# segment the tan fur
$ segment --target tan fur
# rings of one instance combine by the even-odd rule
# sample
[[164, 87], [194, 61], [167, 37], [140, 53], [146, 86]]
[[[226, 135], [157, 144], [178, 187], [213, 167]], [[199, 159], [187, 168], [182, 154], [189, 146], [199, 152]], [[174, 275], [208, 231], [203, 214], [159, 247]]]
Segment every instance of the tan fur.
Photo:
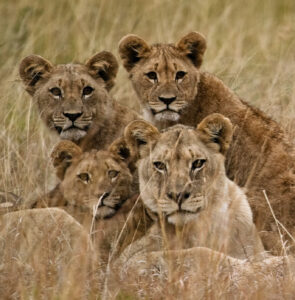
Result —
[[3, 214], [21, 209], [23, 204], [23, 199], [20, 197], [11, 192], [1, 191], [0, 189], [0, 215]]
[[293, 257], [270, 257], [262, 261], [256, 262], [237, 259], [212, 250], [212, 249], [200, 247], [182, 250], [156, 251], [139, 254], [124, 262], [120, 265], [115, 266], [121, 271], [113, 274], [119, 277], [120, 286], [114, 279], [115, 284], [109, 288], [114, 295], [118, 294], [118, 286], [122, 290], [140, 293], [141, 297], [148, 298], [151, 294], [153, 299], [157, 299], [165, 295], [165, 298], [172, 299], [207, 299], [209, 294], [213, 300], [219, 297], [227, 299], [242, 298], [256, 293], [264, 288], [268, 290], [276, 285], [277, 280], [284, 282], [293, 278], [295, 269], [295, 261]]
[[47, 195], [39, 199], [34, 203], [33, 207], [49, 207], [56, 206], [61, 207], [73, 216], [83, 225], [92, 236], [99, 248], [101, 258], [106, 262], [111, 251], [114, 257], [115, 253], [119, 253], [124, 247], [144, 234], [148, 227], [151, 221], [143, 209], [139, 195], [137, 177], [136, 171], [130, 160], [130, 153], [126, 146], [124, 139], [119, 138], [106, 150], [83, 152], [79, 146], [70, 141], [62, 141], [56, 145], [52, 152], [51, 156], [58, 175], [61, 180], [60, 184], [52, 191]]
[[41, 57], [36, 55], [30, 55], [22, 60], [19, 71], [28, 93], [32, 96], [34, 101], [38, 107], [41, 117], [48, 127], [59, 134], [61, 138], [71, 140], [81, 146], [83, 150], [97, 149], [101, 149], [110, 144], [115, 138], [120, 136], [124, 127], [131, 121], [139, 118], [137, 113], [119, 104], [110, 97], [109, 92], [114, 83], [114, 79], [118, 70], [118, 64], [116, 58], [109, 52], [103, 51], [91, 57], [85, 64], [79, 64], [53, 65], [48, 61]]
[[129, 246], [123, 253], [124, 261], [141, 251], [145, 252], [165, 250], [183, 249], [202, 246], [219, 251], [236, 258], [250, 258], [263, 252], [263, 248], [253, 223], [251, 210], [244, 193], [238, 186], [226, 177], [224, 165], [224, 153], [228, 147], [232, 136], [232, 125], [228, 119], [219, 114], [213, 114], [204, 119], [196, 129], [181, 125], [177, 125], [165, 130], [161, 133], [150, 124], [144, 121], [135, 121], [126, 127], [125, 134], [127, 145], [139, 154], [140, 159], [138, 165], [140, 192], [144, 205], [154, 214], [157, 220], [146, 236]]
[[[239, 185], [245, 188], [251, 206], [254, 212], [254, 218], [267, 249], [282, 248], [276, 226], [263, 192], [265, 190], [277, 218], [292, 234], [295, 226], [295, 184], [294, 147], [286, 140], [286, 135], [282, 128], [262, 112], [243, 101], [228, 88], [216, 76], [200, 71], [200, 67], [206, 47], [206, 39], [196, 31], [184, 36], [177, 44], [160, 44], [150, 45], [142, 39], [134, 35], [128, 35], [121, 40], [119, 50], [121, 58], [139, 98], [145, 119], [150, 121], [159, 128], [166, 128], [177, 123], [193, 126], [212, 113], [218, 112], [229, 118], [234, 126], [234, 140], [226, 156], [226, 167], [227, 175]], [[171, 102], [168, 106], [162, 101]]]
[[[48, 209], [23, 210], [6, 214], [0, 217], [0, 293], [2, 299], [11, 299], [12, 297], [21, 298], [20, 292], [26, 287], [33, 291], [36, 287], [36, 283], [46, 289], [55, 289], [57, 294], [59, 293], [61, 278], [63, 283], [62, 285], [65, 290], [67, 287], [73, 289], [72, 280], [83, 281], [89, 281], [95, 264], [93, 248], [88, 234], [80, 224], [63, 210], [56, 208]], [[82, 297], [79, 290], [76, 296]]]

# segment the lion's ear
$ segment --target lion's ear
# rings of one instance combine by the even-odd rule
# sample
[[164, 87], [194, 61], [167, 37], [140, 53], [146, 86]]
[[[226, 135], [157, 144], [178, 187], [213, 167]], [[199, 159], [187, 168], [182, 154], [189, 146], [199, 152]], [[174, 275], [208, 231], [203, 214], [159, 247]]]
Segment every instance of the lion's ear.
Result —
[[186, 56], [192, 61], [194, 65], [198, 68], [201, 66], [203, 60], [203, 56], [206, 49], [206, 41], [205, 37], [201, 34], [197, 32], [191, 32], [183, 37], [176, 45], [177, 48]]
[[200, 137], [205, 144], [215, 149], [223, 154], [225, 154], [229, 147], [232, 140], [233, 131], [233, 127], [231, 121], [227, 118], [220, 114], [215, 113], [206, 117], [197, 127], [197, 131], [200, 135]]
[[49, 75], [53, 68], [52, 64], [48, 61], [40, 56], [36, 55], [32, 55], [25, 57], [21, 62], [19, 68], [19, 72], [20, 76], [24, 83], [27, 91], [30, 95], [34, 94], [37, 88], [38, 84], [42, 79], [46, 79]]
[[129, 161], [131, 158], [131, 154], [130, 150], [127, 145], [124, 138], [122, 137], [121, 137], [117, 139], [109, 146], [108, 150], [115, 158], [116, 159], [122, 161], [129, 162]]
[[150, 52], [150, 48], [146, 42], [141, 38], [136, 35], [130, 34], [122, 38], [120, 42], [119, 43], [119, 53], [124, 65], [125, 68], [129, 73], [131, 70], [140, 59], [148, 56]]
[[131, 150], [131, 154], [134, 159], [143, 158], [149, 154], [154, 143], [159, 139], [160, 133], [156, 127], [145, 121], [141, 120], [136, 120], [127, 125], [124, 132], [124, 136], [127, 146]]
[[106, 89], [109, 90], [113, 87], [114, 83], [114, 80], [117, 74], [118, 70], [118, 63], [116, 58], [111, 52], [105, 51], [103, 51], [96, 54], [87, 61], [85, 65], [88, 69], [90, 74], [94, 79], [99, 79], [97, 78], [103, 79], [106, 85]]
[[79, 157], [82, 153], [82, 152], [81, 148], [74, 143], [70, 141], [66, 140], [59, 142], [54, 148], [51, 154], [52, 163], [56, 170], [56, 175], [57, 175], [59, 179], [63, 180], [64, 178], [65, 173], [67, 169], [72, 163], [73, 159]]

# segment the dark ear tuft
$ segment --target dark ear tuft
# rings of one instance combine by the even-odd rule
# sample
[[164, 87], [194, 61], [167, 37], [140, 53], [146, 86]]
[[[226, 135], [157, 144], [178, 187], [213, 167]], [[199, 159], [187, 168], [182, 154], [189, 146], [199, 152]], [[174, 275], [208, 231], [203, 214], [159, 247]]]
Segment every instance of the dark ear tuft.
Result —
[[191, 32], [182, 38], [176, 45], [177, 48], [186, 56], [191, 60], [194, 65], [198, 68], [201, 66], [203, 60], [203, 56], [206, 49], [206, 41], [205, 37], [201, 34], [197, 32]]
[[148, 56], [150, 52], [150, 48], [146, 42], [141, 38], [135, 35], [131, 34], [127, 35], [128, 36], [123, 37], [119, 43], [119, 53], [124, 65], [125, 68], [129, 73], [133, 67], [144, 57]]
[[54, 168], [55, 166], [57, 176], [62, 180], [64, 179], [64, 176], [67, 169], [72, 163], [73, 159], [79, 157], [82, 153], [82, 151], [80, 147], [74, 143], [70, 141], [66, 140], [60, 142], [56, 145], [52, 151], [51, 156], [52, 161]]
[[113, 54], [107, 51], [103, 51], [101, 52], [96, 54], [92, 57], [86, 62], [86, 66], [88, 69], [91, 76], [95, 79], [102, 78], [106, 85], [106, 89], [109, 90], [113, 87], [114, 83], [114, 80], [117, 74], [118, 70], [118, 64], [117, 60]]
[[126, 159], [130, 157], [130, 150], [126, 147], [120, 147], [118, 152], [119, 156], [123, 158], [124, 159]]
[[232, 124], [230, 120], [222, 115], [217, 113], [215, 113], [206, 117], [197, 127], [197, 131], [200, 135], [200, 137], [205, 144], [212, 147], [223, 154], [225, 154], [229, 147], [232, 139], [233, 131]]
[[116, 159], [120, 160], [129, 161], [129, 160], [131, 156], [130, 150], [127, 146], [125, 141], [123, 137], [121, 137], [117, 139], [109, 146], [108, 150]]
[[38, 83], [43, 79], [47, 78], [50, 72], [52, 71], [53, 67], [51, 63], [45, 59], [40, 56], [36, 55], [31, 55], [26, 57], [22, 60], [20, 64], [19, 71], [20, 76], [24, 83], [27, 91], [30, 95], [34, 94], [37, 88], [37, 83]]

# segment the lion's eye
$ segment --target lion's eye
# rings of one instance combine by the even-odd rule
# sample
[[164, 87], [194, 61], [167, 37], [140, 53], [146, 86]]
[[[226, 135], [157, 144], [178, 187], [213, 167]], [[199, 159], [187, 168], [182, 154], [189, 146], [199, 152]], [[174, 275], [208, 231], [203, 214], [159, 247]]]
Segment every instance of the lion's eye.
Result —
[[51, 94], [55, 97], [59, 97], [58, 98], [62, 96], [62, 93], [60, 88], [56, 87], [55, 87], [53, 88], [52, 88], [49, 90]]
[[108, 176], [112, 179], [114, 179], [118, 176], [119, 172], [120, 171], [113, 170], [109, 170], [108, 172]]
[[157, 76], [156, 72], [151, 71], [153, 72], [148, 72], [146, 75], [149, 79], [155, 82], [157, 82]]
[[90, 177], [88, 173], [81, 173], [77, 175], [79, 179], [83, 181], [85, 183], [89, 183], [90, 179]]
[[91, 95], [94, 90], [92, 87], [88, 86], [87, 86], [83, 88], [83, 93], [82, 91], [83, 96], [87, 96]]
[[163, 172], [164, 171], [166, 170], [166, 167], [164, 163], [159, 161], [157, 161], [153, 163], [154, 167], [158, 170]]
[[184, 77], [187, 73], [183, 71], [179, 71], [177, 72], [175, 77], [176, 81], [183, 79]]
[[199, 169], [201, 169], [204, 165], [206, 161], [206, 159], [199, 159], [195, 160], [192, 164], [192, 169], [193, 171]]

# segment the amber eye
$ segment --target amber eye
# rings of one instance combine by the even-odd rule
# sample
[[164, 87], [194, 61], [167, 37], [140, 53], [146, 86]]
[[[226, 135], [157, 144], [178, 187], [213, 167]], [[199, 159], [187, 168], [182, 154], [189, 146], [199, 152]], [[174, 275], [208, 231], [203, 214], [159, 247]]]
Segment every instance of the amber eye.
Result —
[[183, 71], [178, 71], [176, 74], [176, 78], [175, 76], [176, 81], [184, 78], [184, 77], [187, 73]]
[[166, 170], [166, 167], [164, 163], [159, 161], [157, 161], [153, 163], [154, 167], [158, 170], [162, 172]]
[[90, 177], [88, 173], [81, 173], [77, 175], [79, 179], [83, 181], [85, 183], [89, 183], [90, 179]]
[[120, 171], [113, 170], [109, 170], [108, 172], [108, 176], [112, 179], [116, 178], [118, 176], [119, 172]]
[[83, 96], [87, 96], [91, 95], [94, 90], [92, 87], [88, 86], [87, 86], [83, 88], [83, 93], [82, 91], [83, 95]]
[[195, 160], [192, 164], [192, 169], [193, 171], [199, 169], [201, 169], [205, 163], [206, 161], [206, 159], [199, 159]]
[[148, 78], [156, 82], [157, 80], [157, 76], [156, 72], [151, 71], [153, 72], [148, 72], [146, 75]]
[[49, 90], [54, 97], [61, 97], [62, 95], [61, 89], [57, 87], [53, 87], [55, 88], [52, 88]]

